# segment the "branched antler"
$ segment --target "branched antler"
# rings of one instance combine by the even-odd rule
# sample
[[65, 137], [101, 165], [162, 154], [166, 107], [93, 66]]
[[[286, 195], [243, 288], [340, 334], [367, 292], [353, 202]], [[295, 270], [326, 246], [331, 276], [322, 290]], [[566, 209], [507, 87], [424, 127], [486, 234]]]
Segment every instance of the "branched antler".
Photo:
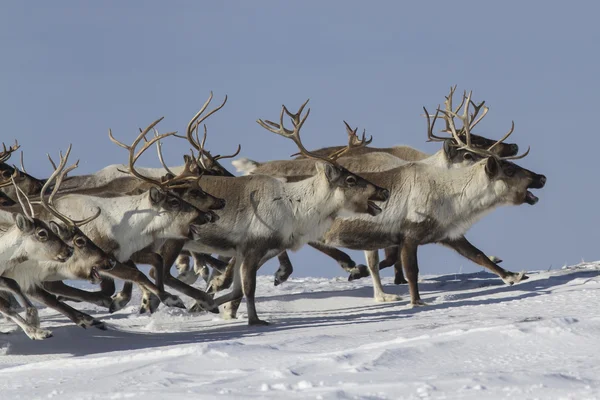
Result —
[[13, 152], [20, 148], [20, 146], [16, 140], [15, 139], [15, 144], [7, 148], [4, 142], [2, 145], [3, 145], [3, 150], [0, 154], [0, 162], [6, 162], [11, 156]]
[[[336, 160], [352, 148], [356, 148], [365, 146], [371, 142], [372, 138], [366, 140], [364, 132], [362, 139], [358, 139], [356, 132], [358, 128], [353, 131], [350, 127], [344, 120], [349, 138], [349, 143], [347, 147], [337, 151], [326, 157], [320, 156], [306, 149], [302, 143], [300, 136], [300, 130], [311, 112], [309, 108], [303, 117], [302, 113], [309, 100], [306, 100], [300, 107], [296, 113], [291, 113], [284, 104], [280, 114], [279, 124], [271, 121], [259, 119], [257, 123], [264, 128], [271, 132], [292, 140], [297, 146], [300, 151], [299, 154], [309, 158], [320, 160], [337, 165]], [[289, 129], [284, 126], [284, 114], [291, 118], [293, 129]]]
[[[41, 204], [44, 208], [58, 219], [62, 221], [66, 226], [71, 228], [83, 226], [97, 218], [102, 213], [99, 207], [95, 214], [82, 220], [75, 220], [58, 211], [54, 203], [54, 199], [65, 176], [71, 171], [78, 167], [79, 160], [69, 167], [66, 166], [72, 147], [70, 143], [64, 157], [61, 150], [60, 155], [60, 161], [58, 167], [57, 167], [49, 156], [51, 163], [55, 169], [53, 173], [43, 186], [40, 197]], [[51, 193], [47, 199], [45, 195], [52, 185], [55, 184]]]
[[[163, 134], [159, 134], [156, 132], [154, 138], [147, 140], [146, 135], [165, 117], [161, 117], [142, 130], [131, 145], [127, 145], [114, 138], [110, 129], [109, 130], [109, 137], [112, 142], [129, 151], [129, 161], [128, 165], [129, 173], [138, 178], [151, 184], [162, 188], [167, 189], [186, 181], [199, 179], [197, 175], [190, 175], [189, 171], [186, 169], [180, 174], [171, 178], [162, 181], [145, 176], [135, 169], [135, 164], [141, 155], [154, 144], [167, 137], [176, 135], [177, 132], [171, 132]], [[145, 142], [141, 149], [136, 153], [135, 151], [137, 147], [142, 140]]]

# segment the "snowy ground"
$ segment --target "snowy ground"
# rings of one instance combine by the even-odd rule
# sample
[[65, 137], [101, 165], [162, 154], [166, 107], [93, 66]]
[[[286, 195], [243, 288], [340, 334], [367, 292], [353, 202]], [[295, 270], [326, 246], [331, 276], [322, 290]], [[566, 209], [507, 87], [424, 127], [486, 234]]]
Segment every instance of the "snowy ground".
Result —
[[[63, 317], [47, 309], [41, 310], [43, 327], [51, 327], [55, 337], [39, 342], [30, 341], [21, 331], [0, 337], [0, 399], [180, 399], [244, 398], [391, 399], [479, 399], [502, 398], [525, 399], [600, 399], [600, 262], [533, 274], [529, 281], [510, 287], [488, 273], [423, 277], [420, 287], [429, 307], [410, 309], [405, 301], [391, 304], [374, 304], [369, 279], [354, 283], [316, 278], [296, 279], [274, 289], [270, 277], [260, 277], [258, 313], [273, 323], [270, 327], [248, 328], [244, 319], [225, 322], [211, 315], [191, 315], [184, 311], [162, 308], [153, 316], [137, 316], [133, 305], [111, 316], [88, 305], [75, 304], [107, 321], [110, 331], [86, 330], [70, 325]], [[387, 291], [407, 294], [406, 286], [396, 287], [387, 282]], [[0, 321], [0, 330], [13, 329], [7, 321]]]

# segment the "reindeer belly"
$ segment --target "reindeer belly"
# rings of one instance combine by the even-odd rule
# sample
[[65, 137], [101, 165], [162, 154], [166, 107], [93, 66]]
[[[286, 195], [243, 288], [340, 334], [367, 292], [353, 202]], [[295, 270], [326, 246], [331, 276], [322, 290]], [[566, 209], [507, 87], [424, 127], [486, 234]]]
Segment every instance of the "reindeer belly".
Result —
[[363, 220], [355, 219], [349, 220], [337, 219], [329, 231], [324, 236], [322, 242], [328, 245], [343, 247], [355, 250], [374, 250], [397, 245], [402, 241], [402, 233], [394, 229], [390, 229], [383, 224], [370, 222]]

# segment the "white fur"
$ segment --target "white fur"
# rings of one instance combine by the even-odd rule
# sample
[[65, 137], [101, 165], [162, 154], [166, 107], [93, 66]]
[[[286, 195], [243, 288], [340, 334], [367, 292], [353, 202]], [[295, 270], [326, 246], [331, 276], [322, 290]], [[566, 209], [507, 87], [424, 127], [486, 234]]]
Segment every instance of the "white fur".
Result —
[[248, 175], [252, 174], [255, 169], [260, 166], [260, 163], [254, 161], [247, 158], [241, 158], [231, 161], [232, 165], [236, 168], [236, 171], [243, 174], [244, 175]]

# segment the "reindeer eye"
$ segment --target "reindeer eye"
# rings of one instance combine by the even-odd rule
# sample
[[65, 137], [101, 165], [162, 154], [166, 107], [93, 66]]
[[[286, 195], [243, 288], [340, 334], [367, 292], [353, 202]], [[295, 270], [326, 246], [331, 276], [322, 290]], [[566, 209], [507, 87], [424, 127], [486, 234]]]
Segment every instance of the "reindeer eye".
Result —
[[80, 236], [81, 237], [76, 237], [73, 241], [74, 244], [78, 247], [84, 247], [87, 243], [86, 239]]
[[37, 231], [37, 235], [39, 239], [46, 240], [48, 237], [48, 233], [46, 229], [40, 229]]
[[353, 186], [357, 184], [357, 180], [355, 176], [350, 175], [346, 178], [346, 182], [349, 186]]
[[467, 152], [463, 155], [464, 160], [468, 160], [470, 161], [474, 159], [472, 154]]
[[179, 207], [180, 203], [178, 199], [174, 198], [170, 198], [168, 202], [169, 206], [173, 208]]
[[507, 176], [512, 177], [515, 173], [516, 172], [515, 168], [511, 166], [512, 167], [507, 167], [504, 172]]

